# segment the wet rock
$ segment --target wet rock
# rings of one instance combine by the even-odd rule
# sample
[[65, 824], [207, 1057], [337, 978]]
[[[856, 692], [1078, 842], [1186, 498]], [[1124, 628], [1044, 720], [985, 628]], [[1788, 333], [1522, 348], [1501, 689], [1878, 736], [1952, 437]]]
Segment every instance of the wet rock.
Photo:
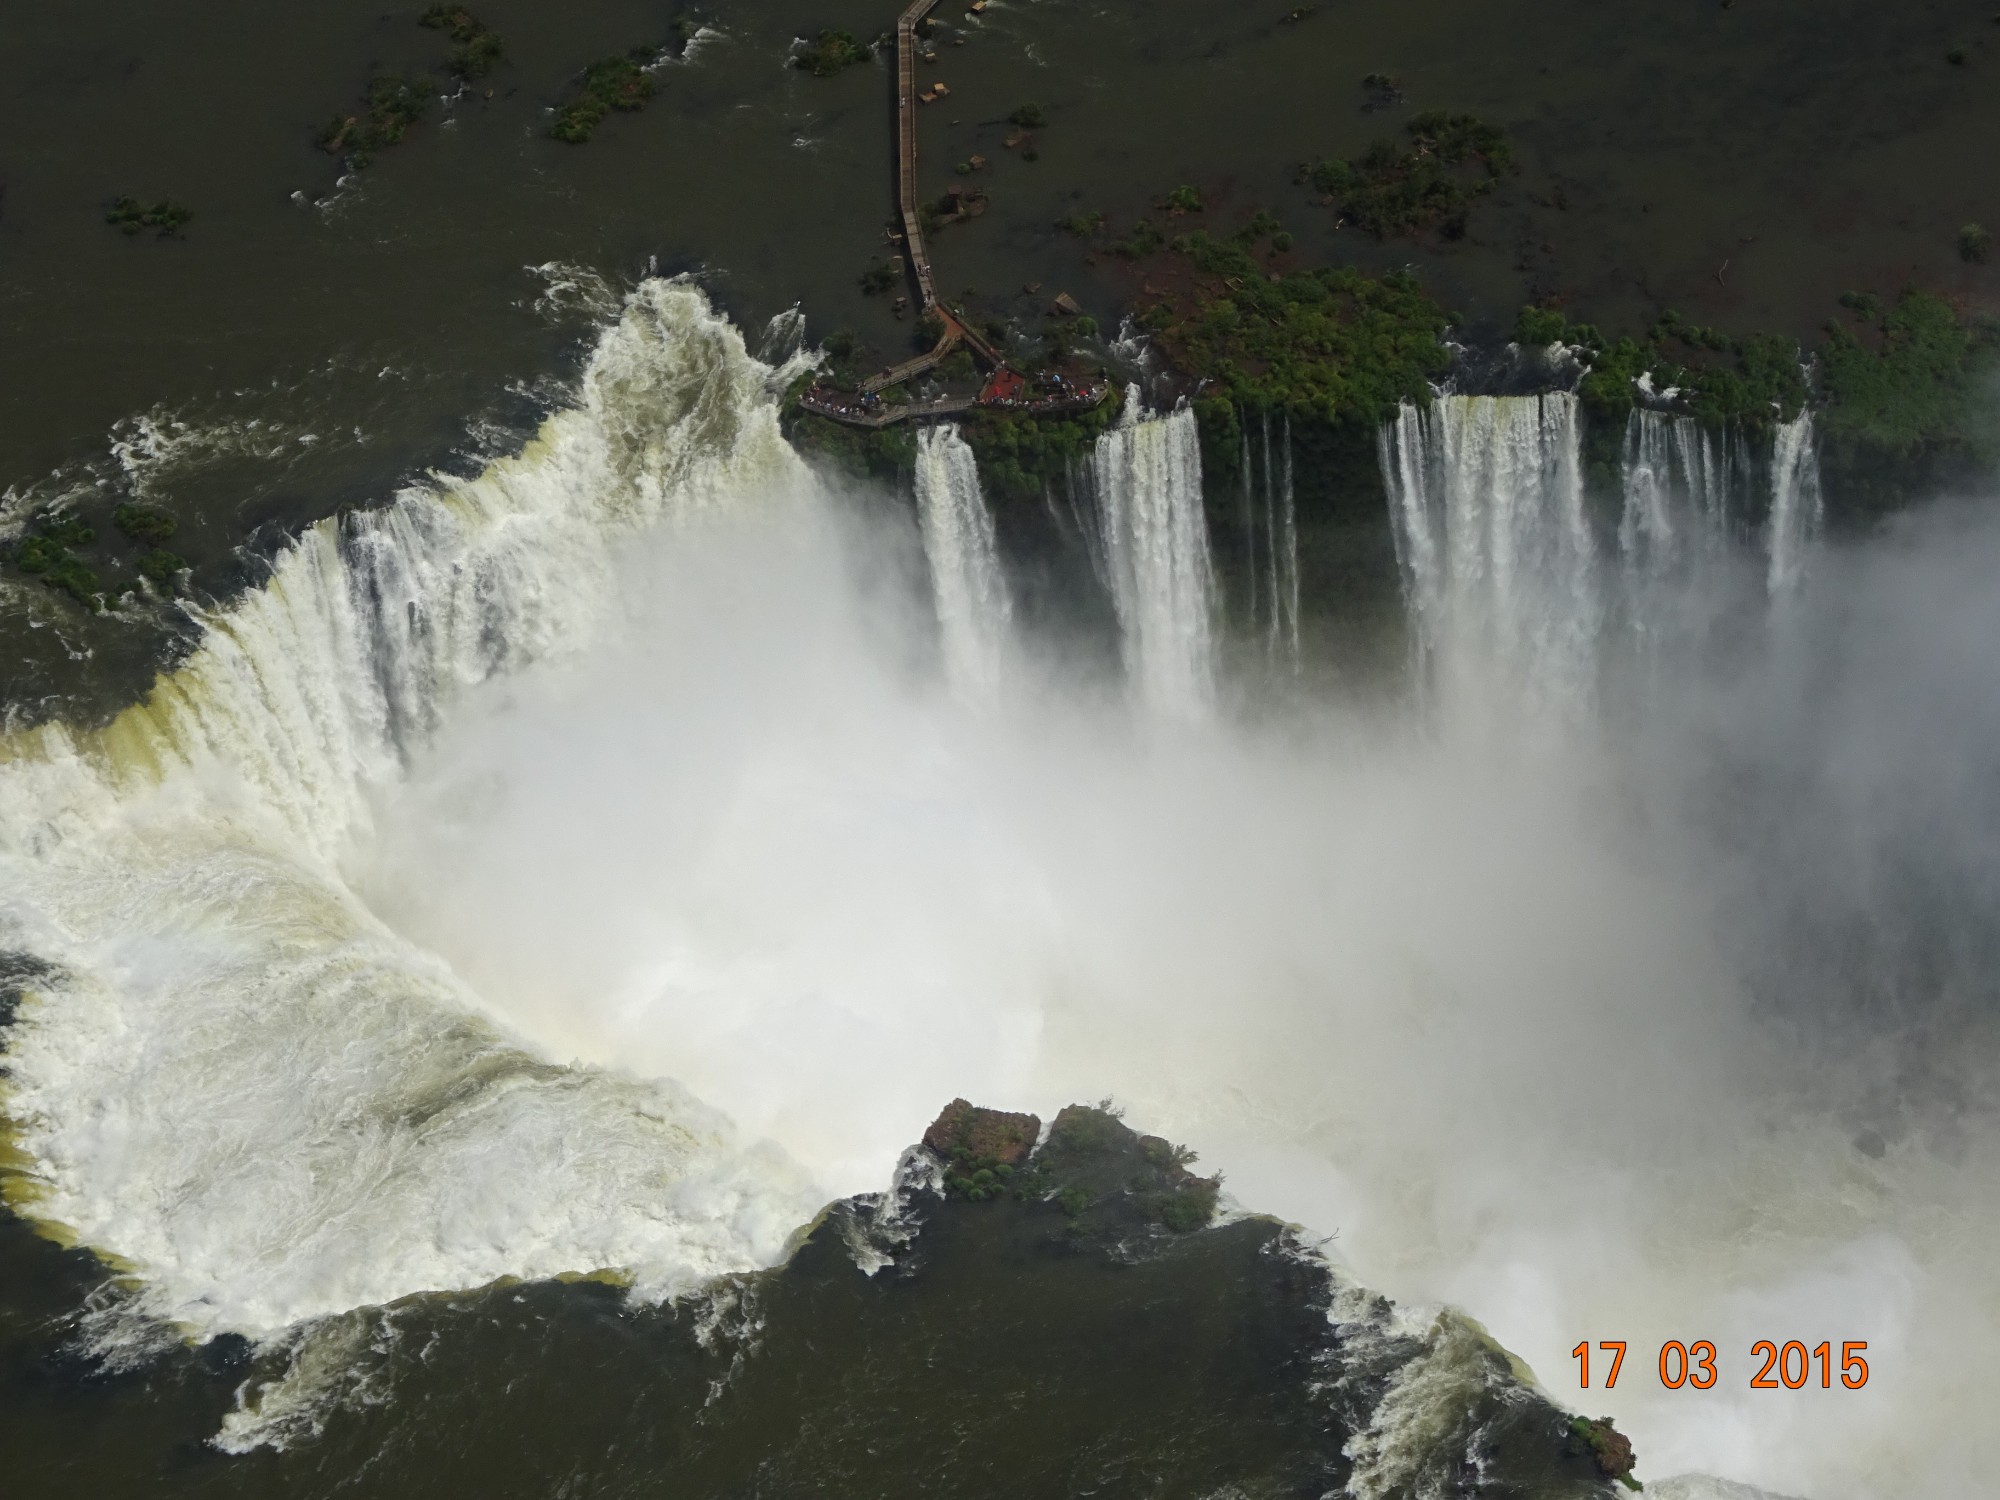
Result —
[[1571, 1443], [1573, 1450], [1591, 1457], [1599, 1471], [1606, 1477], [1620, 1482], [1633, 1489], [1640, 1488], [1631, 1476], [1636, 1460], [1630, 1439], [1617, 1431], [1608, 1417], [1593, 1420], [1579, 1416], [1571, 1420]]
[[962, 1154], [981, 1164], [1017, 1166], [1027, 1158], [1040, 1134], [1040, 1119], [1032, 1114], [1005, 1112], [977, 1107], [960, 1097], [949, 1103], [923, 1135], [922, 1145], [948, 1160]]

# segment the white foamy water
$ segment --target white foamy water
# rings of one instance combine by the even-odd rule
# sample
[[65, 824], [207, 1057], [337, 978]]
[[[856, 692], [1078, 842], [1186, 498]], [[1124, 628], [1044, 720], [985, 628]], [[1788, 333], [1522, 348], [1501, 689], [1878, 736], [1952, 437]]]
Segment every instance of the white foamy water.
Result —
[[[577, 398], [520, 457], [305, 535], [264, 588], [214, 619], [198, 656], [108, 730], [13, 737], [0, 770], [0, 882], [8, 942], [62, 965], [9, 1036], [9, 1098], [44, 1216], [129, 1264], [137, 1290], [111, 1341], [162, 1318], [194, 1332], [320, 1329], [228, 1429], [230, 1447], [310, 1432], [331, 1393], [357, 1388], [399, 1296], [513, 1276], [613, 1269], [653, 1296], [770, 1260], [826, 1193], [873, 1188], [947, 1098], [1039, 1110], [1114, 1093], [1137, 1122], [1193, 1143], [1242, 1201], [1318, 1227], [1371, 1285], [1472, 1311], [1563, 1400], [1618, 1417], [1648, 1474], [1703, 1472], [1814, 1500], [1976, 1493], [1985, 1459], [1967, 1439], [1997, 1395], [1980, 1353], [2000, 1329], [1994, 1131], [1975, 1109], [1978, 1041], [1906, 1055], [1883, 1033], [1768, 1027], [1733, 937], [1747, 929], [1790, 966], [1813, 951], [1785, 926], [1793, 907], [1898, 885], [1901, 829], [1951, 888], [1983, 889], [1981, 803], [2000, 706], [1980, 643], [1994, 634], [1991, 526], [1916, 533], [1867, 557], [1816, 556], [1799, 593], [1803, 678], [1746, 638], [1729, 679], [1688, 685], [1696, 721], [1657, 721], [1653, 758], [1631, 766], [1583, 720], [1564, 736], [1466, 738], [1338, 704], [1265, 734], [1214, 715], [1185, 731], [1051, 685], [977, 713], [933, 682], [906, 632], [936, 630], [925, 601], [855, 564], [883, 543], [816, 490], [777, 435], [768, 371], [687, 287], [648, 285], [605, 339]], [[1386, 446], [1425, 628], [1490, 611], [1525, 678], [1598, 597], [1570, 547], [1573, 412], [1535, 405], [1456, 413], [1451, 464], [1412, 416]], [[1205, 709], [1211, 669], [1194, 423], [1182, 412], [1107, 437], [1097, 487], [1142, 703]], [[1496, 1379], [1491, 1350], [1458, 1315], [1339, 1310], [1403, 1363], [1354, 1432], [1362, 1493], [1413, 1494], [1477, 1452], [1464, 1404]], [[1578, 1398], [1567, 1351], [1581, 1339], [1712, 1339], [1726, 1355], [1715, 1392], [1666, 1391], [1641, 1378]], [[1869, 1339], [1877, 1375], [1865, 1393], [1747, 1391], [1752, 1339]], [[1719, 739], [1786, 795], [1702, 801]], [[1761, 820], [1790, 818], [1816, 842], [1763, 846]]]
[[1242, 498], [1245, 525], [1244, 580], [1247, 627], [1270, 659], [1295, 671], [1300, 664], [1300, 589], [1297, 514], [1289, 417], [1284, 418], [1275, 439], [1268, 413], [1262, 421], [1262, 439], [1255, 456], [1246, 430], [1241, 450]]
[[993, 519], [982, 494], [974, 455], [953, 424], [921, 429], [914, 476], [915, 497], [931, 578], [945, 669], [954, 690], [972, 702], [989, 702], [999, 690], [1010, 639], [1012, 604], [997, 553]]
[[1628, 418], [1622, 454], [1622, 510], [1615, 536], [1600, 537], [1587, 518], [1582, 472], [1580, 408], [1570, 393], [1531, 397], [1441, 397], [1425, 412], [1407, 406], [1380, 432], [1379, 453], [1409, 603], [1428, 671], [1446, 702], [1464, 705], [1492, 697], [1497, 682], [1506, 701], [1553, 707], [1572, 717], [1591, 702], [1606, 661], [1603, 648], [1614, 627], [1630, 628], [1645, 649], [1701, 634], [1717, 619], [1725, 577], [1740, 569], [1744, 545], [1756, 537], [1765, 552], [1766, 591], [1773, 599], [1796, 591], [1820, 526], [1822, 505], [1811, 411], [1776, 428], [1768, 465], [1757, 462], [1740, 433], [1708, 430], [1691, 418], [1640, 409]]
[[553, 416], [526, 452], [467, 482], [439, 481], [404, 493], [386, 510], [317, 524], [278, 560], [270, 582], [209, 622], [204, 645], [151, 696], [98, 733], [53, 728], [9, 740], [0, 779], [5, 942], [59, 966], [10, 1035], [7, 1108], [30, 1160], [24, 1208], [132, 1268], [137, 1293], [100, 1331], [109, 1349], [162, 1321], [200, 1337], [231, 1330], [256, 1337], [348, 1309], [495, 1279], [611, 1269], [651, 1296], [774, 1259], [820, 1195], [777, 1149], [755, 1145], [672, 1082], [552, 1059], [489, 1010], [447, 963], [407, 942], [353, 891], [346, 866], [373, 833], [375, 804], [470, 688], [587, 645], [603, 623], [615, 554], [631, 535], [722, 507], [779, 502], [803, 475], [777, 431], [766, 370], [690, 288], [654, 282], [636, 296], [586, 372], [577, 409]]
[[1099, 438], [1091, 472], [1107, 570], [1118, 615], [1127, 670], [1141, 702], [1170, 717], [1199, 718], [1210, 712], [1214, 697], [1213, 583], [1202, 495], [1199, 445], [1194, 414], [1186, 407], [1162, 416], [1140, 416], [1138, 390], [1131, 388], [1122, 422]]

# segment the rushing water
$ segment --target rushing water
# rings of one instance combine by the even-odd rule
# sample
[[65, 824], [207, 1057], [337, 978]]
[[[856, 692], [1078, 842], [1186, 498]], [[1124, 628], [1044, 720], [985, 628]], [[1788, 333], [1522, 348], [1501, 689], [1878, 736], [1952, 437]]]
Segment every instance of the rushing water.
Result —
[[990, 701], [997, 693], [1003, 673], [1012, 619], [1011, 599], [997, 553], [993, 519], [982, 495], [974, 455], [953, 424], [925, 428], [919, 435], [914, 480], [916, 503], [930, 571], [946, 673], [955, 690], [973, 701]]
[[[1471, 735], [1346, 703], [1309, 703], [1270, 733], [1216, 711], [1209, 571], [1192, 416], [1135, 417], [1102, 440], [1091, 484], [1137, 701], [1108, 703], [1060, 678], [974, 710], [905, 648], [914, 631], [952, 651], [948, 584], [992, 626], [977, 482], [948, 432], [925, 437], [933, 609], [871, 565], [885, 539], [819, 486], [779, 437], [772, 370], [685, 284], [646, 283], [601, 341], [575, 398], [519, 456], [305, 532], [262, 588], [209, 619], [197, 654], [107, 729], [14, 735], [0, 769], [5, 945], [49, 964], [8, 1034], [7, 1108], [25, 1164], [8, 1189], [27, 1214], [116, 1258], [128, 1283], [88, 1318], [97, 1351], [140, 1363], [166, 1339], [236, 1333], [294, 1353], [284, 1378], [247, 1384], [223, 1445], [304, 1444], [344, 1399], [384, 1355], [374, 1308], [503, 1279], [604, 1271], [644, 1304], [772, 1260], [827, 1195], [880, 1186], [898, 1152], [950, 1096], [1039, 1109], [1114, 1092], [1143, 1124], [1190, 1140], [1242, 1200], [1328, 1232], [1359, 1273], [1401, 1296], [1469, 1307], [1564, 1400], [1578, 1338], [1716, 1339], [1727, 1379], [1702, 1394], [1638, 1379], [1584, 1398], [1633, 1432], [1646, 1476], [1705, 1470], [1824, 1500], [1971, 1493], [1984, 1460], [1967, 1438], [1991, 1402], [1995, 1135], [1978, 1091], [1990, 1050], [1990, 746], [2000, 738], [1990, 667], [1992, 525], [1944, 513], [1869, 550], [1792, 552], [1787, 640], [1730, 617], [1727, 662], [1668, 649], [1635, 734], [1605, 730], [1588, 685], [1617, 659], [1628, 569], [1670, 593], [1705, 551], [1764, 566], [1812, 511], [1809, 431], [1773, 467], [1790, 499], [1668, 417], [1632, 430], [1617, 568], [1584, 508], [1572, 401], [1456, 401], [1402, 416], [1382, 441], [1399, 546], [1437, 691], [1562, 706], [1555, 733], [1487, 715]], [[1463, 1471], [1462, 1418], [1487, 1356], [1462, 1321], [1417, 1307], [1398, 1328], [1352, 1451], [1358, 1494], [1400, 1495]], [[1866, 1393], [1749, 1391], [1755, 1338], [1868, 1339], [1878, 1374]]]
[[1140, 417], [1137, 388], [1129, 393], [1126, 419], [1099, 438], [1091, 470], [1107, 569], [1120, 623], [1126, 667], [1140, 699], [1159, 713], [1197, 719], [1210, 711], [1214, 697], [1213, 583], [1202, 494], [1199, 446], [1194, 415], [1185, 407], [1163, 416]]
[[1560, 392], [1528, 397], [1442, 397], [1425, 413], [1407, 405], [1380, 434], [1380, 460], [1409, 602], [1429, 671], [1447, 679], [1446, 701], [1491, 697], [1492, 686], [1570, 712], [1589, 704], [1608, 665], [1607, 644], [1620, 631], [1634, 632], [1646, 648], [1705, 628], [1714, 618], [1725, 576], [1739, 567], [1743, 545], [1754, 538], [1766, 557], [1766, 593], [1775, 600], [1798, 590], [1821, 519], [1820, 483], [1810, 410], [1776, 428], [1767, 460], [1753, 457], [1741, 433], [1704, 430], [1694, 419], [1641, 409], [1628, 418], [1622, 454], [1621, 513], [1615, 533], [1601, 536], [1590, 520], [1582, 475], [1580, 411], [1575, 396]]
[[1241, 451], [1245, 617], [1250, 633], [1270, 660], [1296, 671], [1300, 658], [1300, 588], [1298, 546], [1298, 522], [1289, 416], [1282, 419], [1275, 442], [1268, 413], [1261, 423], [1261, 442], [1255, 453], [1246, 430]]

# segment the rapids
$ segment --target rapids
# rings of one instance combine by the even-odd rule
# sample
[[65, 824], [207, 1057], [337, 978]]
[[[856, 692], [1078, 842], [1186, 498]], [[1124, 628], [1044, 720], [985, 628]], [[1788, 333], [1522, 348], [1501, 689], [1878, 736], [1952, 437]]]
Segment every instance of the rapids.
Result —
[[[128, 1288], [92, 1326], [104, 1354], [139, 1359], [164, 1336], [324, 1337], [299, 1368], [337, 1366], [352, 1311], [509, 1277], [605, 1272], [658, 1299], [774, 1259], [827, 1196], [873, 1188], [946, 1098], [1041, 1110], [1112, 1092], [1140, 1123], [1195, 1144], [1242, 1204], [1299, 1220], [1436, 1333], [1355, 1450], [1368, 1494], [1407, 1488], [1462, 1379], [1447, 1302], [1471, 1310], [1567, 1402], [1577, 1339], [1715, 1339], [1730, 1378], [1703, 1394], [1636, 1380], [1581, 1400], [1633, 1433], [1645, 1475], [1697, 1470], [1821, 1500], [1966, 1493], [1984, 1461], [1965, 1437], [1998, 1395], [1982, 1352], [2000, 1330], [1996, 1199], [1977, 901], [1900, 905], [1897, 871], [1943, 892], [1991, 890], [1991, 668], [1955, 643], [2000, 628], [1980, 564], [2000, 553], [1992, 523], [1944, 510], [1867, 549], [1818, 547], [1810, 426], [1787, 427], [1766, 459], [1644, 413], [1628, 435], [1622, 517], [1591, 520], [1571, 398], [1447, 398], [1384, 431], [1382, 464], [1427, 686], [1406, 711], [1300, 695], [1239, 717], [1219, 675], [1193, 415], [1133, 416], [1101, 440], [1088, 483], [1132, 692], [1106, 695], [1012, 629], [1004, 570], [968, 450], [948, 429], [923, 435], [914, 524], [809, 472], [779, 435], [776, 398], [798, 367], [761, 365], [690, 284], [650, 281], [606, 332], [574, 398], [519, 456], [308, 530], [148, 700], [100, 731], [53, 728], [9, 738], [0, 770], [0, 941], [49, 965], [8, 1036], [7, 1112], [26, 1165], [8, 1184], [24, 1214], [115, 1259]], [[1877, 1376], [1863, 1394], [1747, 1391], [1747, 1346], [1759, 1337], [1868, 1338]], [[301, 1439], [338, 1383], [317, 1376], [245, 1406], [226, 1446]], [[1264, 627], [1293, 632], [1286, 445], [1263, 469], [1273, 518]]]

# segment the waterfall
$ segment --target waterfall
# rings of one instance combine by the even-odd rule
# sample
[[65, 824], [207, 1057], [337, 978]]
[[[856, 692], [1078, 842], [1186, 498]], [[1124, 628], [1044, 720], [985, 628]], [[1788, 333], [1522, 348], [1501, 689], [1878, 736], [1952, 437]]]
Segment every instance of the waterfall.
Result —
[[[642, 1295], [664, 1295], [773, 1260], [818, 1196], [795, 1165], [739, 1140], [727, 1121], [672, 1083], [541, 1058], [505, 1031], [450, 968], [387, 925], [343, 873], [382, 796], [466, 692], [488, 678], [588, 646], [617, 606], [619, 558], [639, 531], [726, 505], [777, 504], [808, 475], [779, 432], [775, 393], [797, 370], [763, 367], [691, 285], [645, 283], [599, 343], [571, 408], [552, 415], [523, 453], [468, 479], [435, 478], [378, 509], [312, 525], [277, 560], [268, 583], [208, 617], [201, 646], [141, 703], [99, 731], [50, 726], [0, 744], [0, 946], [32, 952], [49, 967], [7, 1034], [8, 1099], [21, 1211], [130, 1266], [132, 1291], [91, 1324], [102, 1354], [147, 1347], [162, 1324], [203, 1339], [228, 1330], [258, 1338], [420, 1292], [618, 1267]], [[230, 1445], [286, 1439], [277, 1407], [232, 1417]]]
[[1778, 425], [1772, 463], [1771, 500], [1767, 533], [1769, 591], [1775, 598], [1794, 591], [1804, 574], [1807, 550], [1819, 531], [1823, 510], [1812, 410], [1806, 409], [1793, 421]]
[[921, 430], [915, 470], [915, 487], [922, 534], [932, 582], [946, 673], [955, 693], [972, 702], [990, 701], [997, 691], [1003, 669], [1013, 610], [996, 549], [993, 519], [980, 490], [975, 457], [954, 424]]
[[1140, 699], [1155, 710], [1174, 717], [1204, 717], [1214, 699], [1212, 580], [1195, 418], [1186, 407], [1162, 416], [1139, 417], [1137, 387], [1130, 389], [1125, 419], [1098, 440], [1092, 464], [1092, 480], [1111, 589], [1120, 625], [1127, 672]]
[[1698, 564], [1698, 559], [1716, 557], [1726, 548], [1732, 522], [1739, 521], [1749, 497], [1753, 471], [1740, 439], [1733, 432], [1719, 433], [1702, 427], [1694, 418], [1636, 408], [1628, 418], [1622, 469], [1624, 508], [1619, 531], [1620, 554], [1630, 575], [1656, 578]]
[[1270, 660], [1296, 670], [1299, 664], [1300, 593], [1297, 548], [1297, 520], [1289, 417], [1284, 418], [1275, 458], [1271, 420], [1266, 413], [1262, 419], [1261, 474], [1246, 431], [1241, 448], [1242, 493], [1241, 504], [1244, 522], [1244, 621]]
[[1424, 413], [1407, 406], [1379, 433], [1378, 448], [1396, 541], [1421, 652], [1430, 671], [1469, 684], [1495, 667], [1538, 699], [1573, 702], [1588, 690], [1602, 611], [1597, 563], [1583, 505], [1577, 400], [1568, 392], [1533, 397], [1444, 397]]
[[1440, 397], [1426, 413], [1406, 405], [1378, 434], [1378, 451], [1405, 588], [1427, 674], [1481, 681], [1495, 666], [1520, 682], [1534, 699], [1573, 702], [1591, 690], [1608, 626], [1627, 625], [1643, 648], [1699, 636], [1718, 607], [1717, 591], [1741, 567], [1742, 543], [1761, 531], [1768, 596], [1795, 589], [1820, 522], [1821, 498], [1810, 411], [1777, 428], [1767, 471], [1737, 431], [1707, 429], [1691, 417], [1640, 409], [1628, 417], [1623, 441], [1615, 574], [1586, 520], [1581, 473], [1581, 415], [1574, 395], [1557, 393], [1536, 397]]

